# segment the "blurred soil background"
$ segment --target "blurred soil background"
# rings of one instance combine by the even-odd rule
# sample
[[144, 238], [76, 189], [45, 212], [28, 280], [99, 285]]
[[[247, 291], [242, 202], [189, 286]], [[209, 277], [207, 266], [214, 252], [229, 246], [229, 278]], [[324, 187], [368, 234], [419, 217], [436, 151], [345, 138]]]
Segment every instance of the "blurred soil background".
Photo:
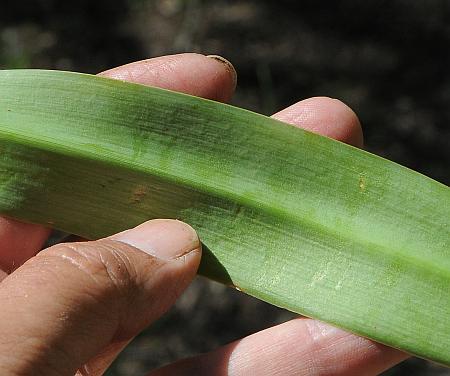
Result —
[[[429, 0], [357, 1], [344, 0], [339, 2], [246, 0], [242, 1], [170, 0], [99, 0], [95, 1], [18, 0], [3, 2], [0, 14], [0, 68], [40, 68], [70, 70], [93, 73], [136, 60], [161, 55], [191, 51], [225, 56], [234, 64], [238, 73], [238, 88], [232, 104], [266, 114], [270, 114], [307, 97], [323, 95], [341, 99], [357, 112], [363, 126], [367, 149], [425, 174], [448, 185], [450, 179], [450, 53], [450, 1]], [[212, 282], [199, 278], [188, 290], [172, 310], [152, 327], [137, 337], [108, 371], [108, 375], [144, 375], [149, 369], [186, 356], [208, 351], [233, 340], [292, 318], [294, 315]], [[450, 370], [413, 357], [384, 375], [450, 375]]]

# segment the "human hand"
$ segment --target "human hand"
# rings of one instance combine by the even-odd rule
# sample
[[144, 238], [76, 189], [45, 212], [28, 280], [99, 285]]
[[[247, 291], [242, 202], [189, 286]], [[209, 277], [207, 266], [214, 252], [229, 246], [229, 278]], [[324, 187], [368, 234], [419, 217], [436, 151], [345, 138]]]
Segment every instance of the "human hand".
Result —
[[[188, 226], [178, 221], [164, 220], [149, 221], [135, 228], [98, 241], [59, 244], [36, 254], [49, 235], [49, 230], [40, 226], [21, 223], [11, 219], [0, 218], [0, 334], [0, 367], [3, 375], [72, 375], [76, 372], [81, 375], [100, 375], [131, 339], [165, 312], [194, 277], [201, 257], [200, 243], [194, 231]], [[345, 332], [311, 319], [299, 318], [255, 334], [206, 354], [183, 360], [155, 371], [150, 375], [314, 375], [318, 374], [349, 375], [375, 375], [407, 357], [404, 353]], [[219, 101], [227, 101], [234, 91], [236, 77], [232, 66], [218, 60], [195, 54], [184, 54], [157, 58], [131, 64], [105, 72], [104, 76], [175, 90]], [[300, 102], [274, 115], [278, 119], [357, 146], [362, 146], [362, 132], [356, 115], [341, 102], [327, 98], [312, 98]]]

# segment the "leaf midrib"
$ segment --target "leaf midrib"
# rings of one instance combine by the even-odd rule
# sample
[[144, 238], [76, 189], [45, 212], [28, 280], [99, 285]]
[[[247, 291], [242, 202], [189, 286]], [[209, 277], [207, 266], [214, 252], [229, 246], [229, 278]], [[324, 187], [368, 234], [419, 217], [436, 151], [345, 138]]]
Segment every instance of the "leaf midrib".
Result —
[[346, 233], [335, 231], [332, 227], [324, 225], [319, 222], [307, 219], [307, 216], [297, 216], [288, 210], [280, 209], [261, 201], [237, 194], [230, 190], [222, 189], [218, 186], [206, 185], [202, 182], [184, 178], [179, 175], [171, 174], [157, 168], [149, 166], [144, 168], [142, 164], [129, 162], [110, 155], [104, 155], [100, 150], [95, 153], [69, 146], [25, 136], [7, 131], [3, 128], [0, 133], [0, 138], [27, 146], [27, 147], [43, 151], [51, 150], [57, 154], [107, 164], [118, 168], [131, 169], [140, 173], [155, 176], [170, 183], [194, 190], [208, 196], [217, 198], [257, 211], [267, 213], [274, 217], [296, 223], [301, 227], [305, 226], [317, 230], [314, 232], [322, 234], [326, 232], [328, 238], [349, 240], [353, 243], [361, 244], [363, 251], [374, 254], [380, 252], [403, 262], [428, 271], [431, 274], [438, 274], [445, 279], [450, 279], [450, 270], [443, 267], [438, 263], [432, 263], [428, 260], [418, 256], [410, 250], [389, 248], [382, 244], [369, 241], [362, 236], [354, 232], [350, 236]]

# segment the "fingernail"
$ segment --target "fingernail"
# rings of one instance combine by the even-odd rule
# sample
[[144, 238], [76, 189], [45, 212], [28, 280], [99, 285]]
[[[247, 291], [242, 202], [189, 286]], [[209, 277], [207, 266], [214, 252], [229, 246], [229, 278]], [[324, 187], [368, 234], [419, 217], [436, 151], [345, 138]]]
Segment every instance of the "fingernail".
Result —
[[232, 63], [223, 57], [218, 55], [207, 55], [207, 57], [215, 60], [225, 65], [228, 71], [232, 77], [233, 87], [234, 88], [236, 88], [237, 82], [237, 73]]
[[159, 219], [146, 222], [134, 228], [117, 234], [110, 237], [110, 239], [122, 242], [130, 245], [160, 259], [169, 260], [175, 259], [201, 247], [199, 239], [194, 229], [181, 221], [165, 219]]

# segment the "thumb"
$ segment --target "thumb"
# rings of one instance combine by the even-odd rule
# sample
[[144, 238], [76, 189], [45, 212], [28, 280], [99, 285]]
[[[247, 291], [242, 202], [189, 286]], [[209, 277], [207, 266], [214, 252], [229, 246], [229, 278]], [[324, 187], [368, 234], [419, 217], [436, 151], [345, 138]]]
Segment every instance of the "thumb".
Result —
[[115, 343], [125, 343], [167, 310], [195, 276], [201, 256], [201, 246], [195, 231], [184, 223], [173, 220], [153, 220], [108, 238], [91, 242], [62, 244], [46, 249], [20, 267], [0, 284], [0, 334], [0, 369], [7, 374], [73, 375], [78, 368]]

